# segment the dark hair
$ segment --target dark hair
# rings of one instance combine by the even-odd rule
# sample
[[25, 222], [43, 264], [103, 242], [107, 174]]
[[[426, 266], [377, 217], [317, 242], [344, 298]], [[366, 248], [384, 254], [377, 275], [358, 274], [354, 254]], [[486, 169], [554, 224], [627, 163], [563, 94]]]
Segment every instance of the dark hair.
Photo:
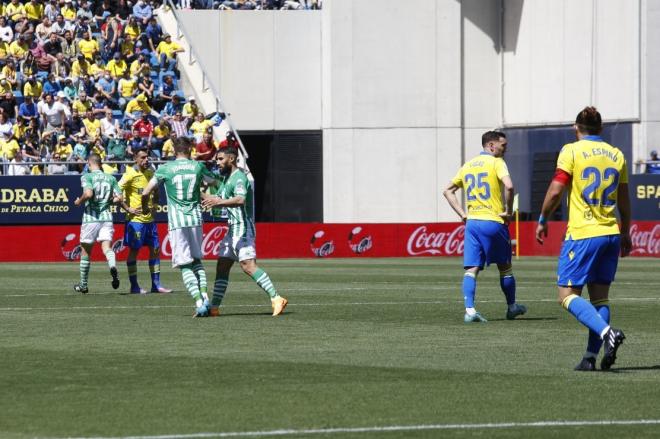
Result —
[[238, 157], [238, 151], [235, 147], [229, 146], [225, 148], [223, 148], [218, 152], [221, 152], [228, 155], [233, 155], [236, 157]]
[[102, 161], [100, 155], [99, 155], [95, 153], [91, 153], [88, 158], [88, 160], [98, 166], [101, 166]]
[[482, 136], [482, 147], [485, 146], [489, 142], [493, 141], [497, 141], [501, 138], [506, 138], [506, 136], [503, 132], [497, 131], [486, 131]]
[[176, 154], [190, 154], [192, 146], [192, 142], [190, 138], [186, 137], [178, 137], [174, 139], [173, 144], [174, 150]]
[[592, 135], [599, 134], [602, 130], [602, 119], [600, 114], [595, 107], [591, 106], [587, 106], [577, 115], [575, 123], [579, 131], [585, 133]]

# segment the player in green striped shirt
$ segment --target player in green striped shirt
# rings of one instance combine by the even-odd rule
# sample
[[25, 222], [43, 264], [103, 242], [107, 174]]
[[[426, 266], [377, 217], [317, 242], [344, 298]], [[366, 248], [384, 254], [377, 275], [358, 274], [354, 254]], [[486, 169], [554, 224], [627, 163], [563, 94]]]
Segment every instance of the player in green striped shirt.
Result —
[[172, 261], [173, 267], [179, 267], [182, 274], [184, 285], [195, 301], [196, 307], [194, 317], [204, 317], [208, 316], [209, 301], [207, 291], [206, 273], [201, 262], [203, 256], [201, 247], [202, 243], [202, 211], [200, 201], [200, 189], [203, 182], [210, 183], [215, 182], [216, 178], [202, 163], [190, 159], [192, 144], [190, 139], [183, 137], [174, 140], [175, 160], [160, 166], [142, 193], [143, 206], [142, 211], [148, 214], [149, 208], [148, 202], [150, 193], [156, 188], [159, 182], [164, 182], [168, 203], [168, 223], [169, 237], [172, 249]]
[[103, 252], [108, 262], [112, 279], [111, 285], [116, 290], [119, 286], [119, 282], [115, 254], [111, 247], [114, 230], [111, 208], [113, 203], [120, 203], [122, 199], [121, 190], [116, 180], [112, 175], [106, 174], [101, 170], [101, 159], [99, 155], [92, 153], [87, 160], [90, 172], [83, 175], [81, 179], [83, 194], [74, 201], [75, 206], [79, 206], [84, 203], [84, 210], [80, 235], [81, 254], [80, 265], [80, 282], [74, 286], [74, 290], [84, 294], [88, 292], [88, 278], [90, 267], [90, 258], [93, 246], [95, 241], [101, 242]]
[[221, 149], [217, 156], [217, 163], [224, 178], [215, 196], [204, 197], [203, 207], [217, 207], [226, 208], [229, 222], [229, 231], [222, 241], [217, 262], [216, 277], [210, 311], [211, 316], [219, 316], [219, 308], [228, 285], [229, 272], [234, 262], [238, 261], [243, 271], [253, 279], [270, 297], [274, 317], [282, 314], [288, 302], [286, 298], [279, 295], [267, 273], [257, 266], [256, 257], [255, 238], [256, 234], [253, 209], [253, 192], [247, 176], [237, 165], [238, 151], [231, 147]]

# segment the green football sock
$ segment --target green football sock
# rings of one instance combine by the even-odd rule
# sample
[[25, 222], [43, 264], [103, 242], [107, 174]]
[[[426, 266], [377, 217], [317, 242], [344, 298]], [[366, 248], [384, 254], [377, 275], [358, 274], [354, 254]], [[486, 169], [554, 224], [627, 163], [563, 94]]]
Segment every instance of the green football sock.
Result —
[[191, 296], [196, 302], [197, 307], [201, 306], [203, 303], [202, 297], [199, 289], [198, 282], [192, 267], [192, 264], [189, 264], [180, 266], [181, 271], [184, 285], [187, 290]]
[[274, 286], [267, 273], [263, 270], [259, 268], [255, 272], [251, 277], [270, 297], [272, 299], [278, 296], [278, 294]]
[[207, 280], [205, 271], [203, 266], [200, 260], [196, 259], [192, 263], [192, 268], [198, 280], [199, 288], [201, 294], [203, 298], [208, 300], [207, 287]]
[[83, 288], [87, 287], [88, 283], [88, 277], [90, 269], [90, 263], [89, 256], [81, 256], [80, 263], [80, 284]]
[[117, 267], [116, 266], [116, 259], [114, 251], [110, 248], [108, 251], [104, 253], [108, 263], [109, 268]]
[[215, 307], [220, 305], [224, 297], [228, 284], [228, 277], [222, 277], [218, 276], [214, 283], [213, 295], [211, 304]]

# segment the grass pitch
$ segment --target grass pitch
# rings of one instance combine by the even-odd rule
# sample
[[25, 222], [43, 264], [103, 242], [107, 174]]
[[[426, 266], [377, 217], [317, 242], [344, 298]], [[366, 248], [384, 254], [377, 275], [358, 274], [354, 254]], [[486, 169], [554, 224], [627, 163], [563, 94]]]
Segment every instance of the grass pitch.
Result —
[[[506, 321], [504, 300], [494, 266], [479, 276], [476, 307], [490, 323], [464, 325], [461, 291], [461, 260], [450, 258], [397, 259], [264, 260], [259, 262], [290, 302], [284, 317], [271, 318], [268, 297], [235, 266], [221, 318], [192, 319], [193, 301], [184, 293], [180, 275], [164, 262], [163, 283], [177, 291], [168, 295], [121, 295], [111, 289], [106, 265], [99, 263], [92, 265], [89, 295], [76, 295], [70, 287], [78, 278], [78, 264], [2, 264], [0, 268], [0, 438], [166, 436], [252, 432], [341, 428], [336, 433], [292, 432], [283, 435], [302, 437], [412, 438], [433, 437], [659, 437], [660, 424], [638, 424], [639, 419], [660, 419], [659, 281], [657, 259], [623, 259], [612, 292], [613, 323], [628, 335], [612, 373], [580, 373], [571, 371], [586, 347], [586, 331], [555, 302], [555, 259], [527, 258], [514, 263], [519, 301], [527, 305], [530, 313], [516, 321]], [[632, 425], [524, 425], [532, 421], [633, 421]], [[149, 287], [147, 263], [139, 263], [141, 286]], [[205, 261], [211, 286], [214, 279], [214, 261]], [[119, 292], [127, 290], [127, 274], [121, 265], [122, 283]], [[497, 423], [497, 428], [464, 425]], [[387, 431], [390, 425], [405, 429]]]

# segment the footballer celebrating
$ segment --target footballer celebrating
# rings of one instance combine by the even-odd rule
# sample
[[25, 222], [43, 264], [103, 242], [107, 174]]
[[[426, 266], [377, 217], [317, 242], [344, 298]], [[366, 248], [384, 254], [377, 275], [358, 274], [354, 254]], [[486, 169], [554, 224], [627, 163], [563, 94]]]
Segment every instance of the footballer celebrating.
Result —
[[216, 177], [208, 171], [204, 163], [190, 160], [192, 145], [191, 140], [185, 137], [175, 138], [174, 147], [176, 159], [160, 166], [142, 193], [142, 211], [148, 214], [151, 193], [155, 190], [159, 182], [164, 182], [168, 203], [168, 228], [172, 251], [172, 264], [174, 268], [179, 267], [181, 271], [184, 285], [191, 296], [195, 301], [196, 309], [193, 317], [207, 317], [209, 304], [207, 289], [206, 273], [202, 264], [202, 212], [200, 200], [200, 190], [202, 183], [215, 183]]
[[112, 280], [111, 284], [114, 289], [118, 288], [120, 283], [117, 270], [115, 253], [111, 247], [114, 230], [111, 208], [113, 203], [118, 203], [122, 202], [121, 191], [116, 180], [112, 175], [106, 174], [101, 170], [101, 157], [97, 154], [91, 153], [87, 161], [90, 172], [84, 174], [81, 178], [83, 194], [75, 199], [74, 203], [77, 207], [84, 203], [84, 210], [80, 235], [81, 254], [80, 263], [80, 282], [74, 285], [74, 290], [84, 294], [88, 293], [88, 279], [90, 267], [90, 259], [94, 243], [100, 242], [109, 267]]
[[[485, 266], [496, 263], [500, 274], [500, 285], [506, 299], [507, 306], [506, 319], [511, 320], [527, 311], [525, 306], [516, 303], [516, 284], [512, 269], [511, 258], [512, 253], [508, 227], [513, 208], [514, 187], [503, 157], [507, 148], [507, 141], [504, 133], [496, 131], [488, 131], [482, 135], [482, 151], [480, 155], [466, 162], [445, 189], [443, 193], [452, 208], [466, 224], [464, 240], [464, 274], [462, 287], [465, 307], [464, 323], [488, 321], [475, 309], [477, 275]], [[467, 214], [462, 208], [454, 192], [463, 187], [467, 203]], [[504, 202], [501, 196], [504, 191]]]
[[203, 206], [226, 208], [229, 219], [229, 231], [222, 241], [217, 262], [216, 274], [210, 312], [211, 316], [219, 316], [219, 308], [228, 285], [229, 272], [234, 262], [238, 261], [245, 274], [251, 277], [270, 297], [274, 317], [282, 314], [288, 302], [286, 298], [279, 295], [267, 273], [256, 265], [256, 259], [255, 238], [256, 234], [253, 213], [252, 188], [247, 176], [237, 165], [238, 150], [234, 147], [222, 148], [217, 155], [217, 162], [223, 179], [216, 193], [219, 196], [209, 196], [204, 199]]
[[[627, 257], [631, 248], [631, 239], [629, 233], [631, 213], [628, 191], [627, 165], [622, 151], [601, 139], [602, 117], [595, 107], [586, 107], [577, 115], [574, 127], [577, 141], [563, 146], [558, 158], [555, 175], [546, 193], [536, 231], [536, 238], [541, 244], [548, 233], [547, 220], [559, 205], [565, 190], [569, 191], [568, 200], [569, 214], [566, 234], [560, 253], [557, 271], [558, 277], [559, 303], [589, 330], [587, 349], [581, 361], [574, 369], [581, 371], [593, 371], [600, 348], [604, 344], [604, 353], [601, 363], [601, 370], [609, 370], [616, 360], [616, 352], [625, 339], [623, 331], [609, 327], [610, 311], [608, 299], [610, 286], [615, 277], [619, 255]], [[589, 302], [580, 296], [586, 284], [589, 295]], [[615, 213], [617, 206], [622, 224], [617, 224]]]
[[141, 248], [146, 245], [149, 249], [149, 268], [151, 276], [151, 292], [160, 293], [169, 293], [173, 291], [160, 285], [160, 245], [156, 223], [154, 221], [154, 213], [158, 197], [157, 189], [152, 192], [152, 196], [148, 199], [149, 213], [142, 213], [142, 192], [155, 173], [150, 166], [147, 151], [143, 149], [135, 152], [135, 165], [128, 167], [118, 183], [124, 194], [124, 200], [121, 205], [127, 212], [127, 221], [125, 226], [124, 243], [130, 250], [126, 261], [130, 284], [130, 293], [139, 294], [144, 294], [148, 292], [140, 287], [137, 278], [137, 256]]

